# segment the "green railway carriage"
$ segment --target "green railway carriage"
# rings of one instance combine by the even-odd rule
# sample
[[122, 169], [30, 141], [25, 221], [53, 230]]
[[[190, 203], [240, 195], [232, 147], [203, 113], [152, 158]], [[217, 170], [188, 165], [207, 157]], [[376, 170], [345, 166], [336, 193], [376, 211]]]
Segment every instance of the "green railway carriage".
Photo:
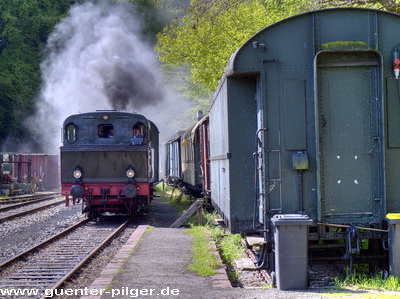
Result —
[[[382, 11], [366, 9], [344, 8], [315, 11], [288, 18], [262, 29], [241, 46], [231, 57], [212, 102], [209, 115], [211, 184], [211, 200], [233, 232], [259, 232], [266, 240], [264, 259], [271, 269], [278, 268], [272, 257], [277, 246], [276, 231], [279, 227], [279, 217], [297, 215], [296, 221], [306, 216], [308, 248], [313, 255], [313, 261], [346, 259], [351, 262], [362, 259], [383, 266], [387, 253], [383, 245], [388, 239], [386, 213], [400, 213], [400, 91], [399, 73], [400, 15]], [[368, 240], [368, 248], [361, 248], [361, 240]]]

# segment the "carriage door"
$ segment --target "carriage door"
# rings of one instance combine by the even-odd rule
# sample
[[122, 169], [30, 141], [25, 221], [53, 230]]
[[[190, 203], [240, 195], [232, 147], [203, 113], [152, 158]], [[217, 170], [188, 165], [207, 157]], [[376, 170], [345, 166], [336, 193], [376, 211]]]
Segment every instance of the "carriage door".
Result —
[[383, 163], [382, 132], [383, 128], [380, 86], [379, 57], [373, 52], [344, 52], [338, 53], [320, 53], [317, 58], [317, 77], [316, 130], [319, 135], [318, 150], [319, 154], [318, 163], [319, 174], [318, 178], [319, 192], [318, 198], [320, 219], [327, 222], [361, 223], [378, 221], [383, 217], [384, 195], [383, 182], [384, 178], [383, 169]]

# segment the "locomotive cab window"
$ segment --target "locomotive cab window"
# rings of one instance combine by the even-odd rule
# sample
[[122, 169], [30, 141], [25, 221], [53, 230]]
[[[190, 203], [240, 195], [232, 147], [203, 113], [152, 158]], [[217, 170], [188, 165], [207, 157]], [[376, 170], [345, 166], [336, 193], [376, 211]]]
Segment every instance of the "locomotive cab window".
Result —
[[74, 143], [76, 140], [76, 126], [73, 124], [68, 124], [66, 127], [66, 133], [67, 141], [70, 143]]
[[114, 132], [113, 125], [111, 124], [99, 124], [98, 127], [98, 137], [101, 138], [113, 138], [114, 136]]
[[141, 145], [144, 143], [145, 131], [145, 125], [141, 122], [137, 122], [133, 127], [133, 138], [131, 138], [131, 144], [134, 145]]

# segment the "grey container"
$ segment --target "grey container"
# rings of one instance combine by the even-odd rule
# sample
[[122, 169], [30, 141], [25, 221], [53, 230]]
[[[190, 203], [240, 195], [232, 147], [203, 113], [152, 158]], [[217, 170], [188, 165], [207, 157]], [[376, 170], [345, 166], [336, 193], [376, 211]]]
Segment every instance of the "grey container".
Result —
[[271, 221], [272, 221], [274, 229], [275, 249], [275, 261], [276, 283], [278, 289], [283, 290], [306, 289], [308, 285], [308, 226], [312, 225], [313, 221], [308, 216], [299, 214], [280, 214], [272, 217]]

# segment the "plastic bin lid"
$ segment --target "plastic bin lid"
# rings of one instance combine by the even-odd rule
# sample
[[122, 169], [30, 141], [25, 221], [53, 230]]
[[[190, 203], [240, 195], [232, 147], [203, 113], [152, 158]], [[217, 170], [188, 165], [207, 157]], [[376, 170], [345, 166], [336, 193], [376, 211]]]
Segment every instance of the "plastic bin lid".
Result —
[[271, 220], [272, 220], [273, 224], [277, 226], [278, 225], [310, 225], [314, 222], [306, 215], [300, 214], [278, 214], [273, 216]]
[[387, 219], [394, 220], [400, 220], [400, 213], [388, 213], [386, 216]]
[[389, 213], [386, 215], [386, 219], [390, 225], [399, 225], [400, 223], [400, 213]]

